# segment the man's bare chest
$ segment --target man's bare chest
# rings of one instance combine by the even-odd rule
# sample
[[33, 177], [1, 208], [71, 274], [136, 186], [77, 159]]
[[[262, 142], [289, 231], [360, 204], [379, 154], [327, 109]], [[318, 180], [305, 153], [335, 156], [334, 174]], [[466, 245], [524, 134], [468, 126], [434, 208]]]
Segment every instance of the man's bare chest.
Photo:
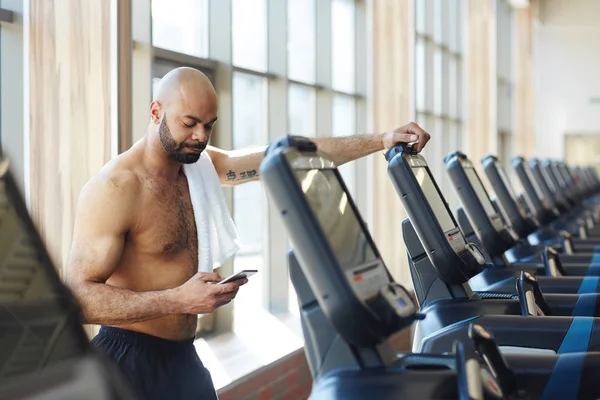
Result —
[[196, 254], [198, 248], [196, 227], [192, 205], [186, 180], [184, 179], [172, 185], [160, 184], [151, 181], [146, 185], [146, 189], [141, 197], [138, 222], [136, 232], [138, 241], [153, 252], [160, 253], [166, 256], [170, 254], [175, 255], [183, 252]]

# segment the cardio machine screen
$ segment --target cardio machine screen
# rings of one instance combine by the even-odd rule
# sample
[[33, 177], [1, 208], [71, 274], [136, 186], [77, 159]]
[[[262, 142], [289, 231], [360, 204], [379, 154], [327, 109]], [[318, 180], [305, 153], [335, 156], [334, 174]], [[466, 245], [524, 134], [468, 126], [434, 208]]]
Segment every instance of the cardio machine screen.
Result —
[[500, 178], [503, 182], [509, 194], [515, 203], [516, 203], [519, 213], [525, 218], [526, 214], [519, 200], [515, 194], [510, 182], [507, 177], [504, 170], [505, 169], [498, 165], [496, 165]]
[[372, 245], [362, 229], [356, 212], [350, 203], [347, 193], [343, 189], [335, 169], [295, 169], [294, 171], [311, 209], [315, 215], [341, 267], [345, 271], [366, 264], [372, 263], [378, 260]]
[[555, 187], [554, 182], [551, 178], [549, 168], [548, 169], [543, 167], [538, 167], [546, 184], [549, 188], [551, 192], [555, 192], [559, 189]]
[[480, 180], [476, 174], [473, 168], [465, 168], [465, 172], [469, 181], [474, 189], [476, 194], [486, 213], [490, 218], [496, 216], [497, 214]]
[[[534, 189], [535, 194], [539, 199], [542, 204], [546, 209], [550, 209], [551, 206], [546, 198], [543, 193], [540, 186], [531, 169], [531, 167], [525, 161], [523, 164], [527, 177], [531, 183]], [[526, 195], [530, 195], [527, 192]]]
[[561, 188], [565, 189], [567, 185], [565, 180], [558, 166], [550, 166], [551, 170], [555, 177], [560, 187]]
[[413, 173], [432, 209], [444, 233], [456, 228], [455, 224], [444, 203], [442, 198], [438, 192], [426, 167], [420, 166], [422, 167], [411, 167]]

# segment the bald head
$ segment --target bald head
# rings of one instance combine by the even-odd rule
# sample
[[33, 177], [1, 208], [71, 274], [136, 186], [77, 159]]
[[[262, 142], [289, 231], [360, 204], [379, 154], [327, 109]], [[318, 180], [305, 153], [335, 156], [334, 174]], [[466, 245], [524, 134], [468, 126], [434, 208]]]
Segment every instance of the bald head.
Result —
[[212, 84], [206, 75], [200, 71], [196, 69], [188, 67], [181, 67], [172, 70], [165, 75], [161, 80], [155, 93], [153, 100], [158, 102], [165, 106], [174, 101], [180, 101], [192, 95], [198, 96], [202, 95], [207, 96], [214, 96], [216, 99], [216, 93]]
[[203, 150], [208, 142], [214, 124], [217, 119], [218, 107], [218, 101], [216, 92], [210, 80], [199, 70], [187, 67], [180, 67], [169, 72], [162, 78], [154, 94], [154, 98], [150, 106], [151, 120], [162, 146], [170, 157], [181, 162], [192, 162], [199, 157], [199, 153], [195, 153], [191, 150], [198, 149]]

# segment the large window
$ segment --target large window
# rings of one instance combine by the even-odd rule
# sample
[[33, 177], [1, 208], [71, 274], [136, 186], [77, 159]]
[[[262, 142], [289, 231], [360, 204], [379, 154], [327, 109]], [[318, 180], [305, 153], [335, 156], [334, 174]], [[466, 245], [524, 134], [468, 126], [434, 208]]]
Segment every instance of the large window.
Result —
[[355, 60], [356, 52], [355, 31], [356, 27], [355, 20], [355, 0], [332, 0], [331, 18], [332, 52], [332, 87], [336, 90], [349, 93], [355, 92], [355, 83], [356, 79], [355, 70]]
[[[184, 65], [199, 68], [211, 77], [220, 98], [219, 120], [215, 128], [213, 144], [228, 149], [238, 149], [264, 145], [286, 133], [314, 137], [351, 135], [366, 132], [365, 90], [366, 72], [363, 61], [366, 57], [366, 1], [359, 0], [183, 0], [176, 4], [165, 0], [152, 0], [150, 39], [154, 57], [151, 72], [150, 91], [170, 69]], [[229, 264], [226, 274], [249, 268], [259, 270], [233, 302], [233, 313], [219, 310], [213, 314], [218, 322], [212, 325], [216, 334], [231, 329], [247, 336], [253, 331], [259, 333], [266, 329], [264, 315], [278, 316], [297, 309], [295, 292], [289, 282], [285, 255], [291, 245], [279, 216], [269, 208], [262, 183], [258, 181], [224, 189], [232, 207], [232, 214], [242, 242], [242, 247]], [[357, 165], [350, 163], [341, 168], [343, 177], [360, 204], [367, 191], [356, 188], [367, 188], [366, 177], [356, 173]], [[143, 31], [136, 21], [133, 28]]]
[[266, 71], [267, 67], [267, 0], [232, 0], [232, 11], [233, 65], [240, 67], [260, 71]]
[[[260, 182], [252, 182], [234, 187], [233, 218], [239, 233], [243, 248], [234, 256], [234, 273], [246, 269], [255, 269], [264, 271], [265, 259], [264, 255], [265, 245], [265, 217], [264, 210], [265, 206], [264, 195]], [[265, 115], [266, 111], [266, 84], [264, 78], [235, 71], [233, 75], [233, 147], [237, 149], [256, 146], [267, 142], [267, 135]], [[264, 279], [253, 279], [252, 284], [243, 289], [236, 298], [235, 315], [242, 317], [261, 307], [261, 297]], [[234, 325], [238, 324], [240, 318], [235, 318]]]
[[416, 122], [437, 138], [430, 143], [423, 152], [435, 177], [452, 209], [458, 207], [458, 202], [444, 169], [443, 159], [448, 153], [461, 149], [463, 133], [463, 58], [464, 0], [421, 0], [415, 2], [415, 66], [414, 73]]
[[24, 64], [23, 1], [0, 1], [0, 154], [10, 160], [12, 172], [22, 193], [27, 197], [28, 193], [26, 171], [29, 159], [29, 152], [25, 150], [26, 142], [24, 124], [24, 78], [25, 71]]
[[170, 0], [152, 0], [152, 15], [153, 19], [152, 30], [152, 41], [154, 46], [173, 51], [200, 57], [208, 57], [208, 0], [177, 0], [176, 5]]
[[514, 48], [513, 44], [514, 38], [514, 31], [513, 10], [511, 5], [505, 0], [497, 0], [496, 5], [496, 35], [497, 55], [496, 60], [497, 82], [497, 115], [499, 143], [498, 157], [513, 181], [515, 180], [513, 174], [513, 169], [510, 165], [510, 159], [515, 156], [513, 135], [514, 129], [514, 114], [513, 110], [514, 104], [514, 73], [513, 56]]
[[316, 39], [316, 30], [315, 25], [316, 19], [315, 0], [305, 0], [301, 1], [289, 1], [287, 13], [288, 28], [287, 49], [287, 55], [288, 75], [289, 79], [310, 83], [314, 83], [315, 79]]

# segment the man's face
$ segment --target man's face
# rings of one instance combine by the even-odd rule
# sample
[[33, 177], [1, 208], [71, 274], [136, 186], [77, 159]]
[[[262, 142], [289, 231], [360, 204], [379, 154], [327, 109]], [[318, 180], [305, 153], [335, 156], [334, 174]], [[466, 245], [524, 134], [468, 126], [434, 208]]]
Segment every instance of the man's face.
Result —
[[206, 147], [208, 143], [208, 137], [204, 141], [190, 140], [189, 136], [181, 141], [177, 141], [170, 129], [167, 120], [166, 111], [158, 127], [158, 132], [161, 144], [170, 159], [185, 164], [189, 164], [197, 162], [202, 152]]
[[158, 133], [161, 144], [170, 159], [184, 164], [188, 164], [197, 162], [202, 152], [206, 148], [212, 132], [213, 127], [217, 119], [217, 105], [216, 96], [209, 94], [184, 96], [181, 103], [174, 106], [168, 112], [164, 109], [163, 116], [158, 127]]

